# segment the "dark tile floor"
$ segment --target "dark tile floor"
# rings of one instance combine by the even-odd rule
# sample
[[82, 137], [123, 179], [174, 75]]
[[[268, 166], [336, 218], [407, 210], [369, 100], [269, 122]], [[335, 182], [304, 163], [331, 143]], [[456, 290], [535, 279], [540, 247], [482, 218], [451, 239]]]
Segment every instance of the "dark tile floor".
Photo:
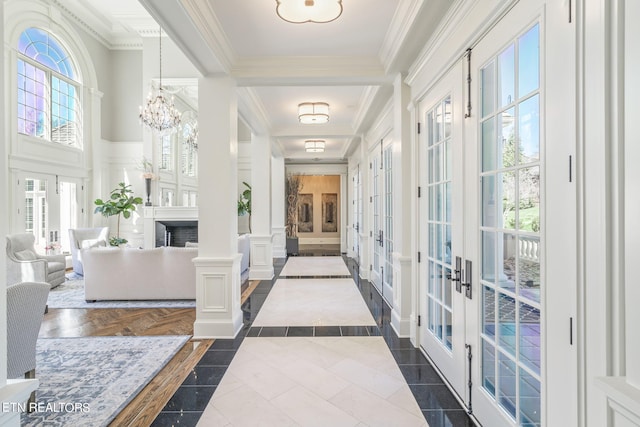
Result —
[[156, 427], [173, 426], [195, 426], [245, 336], [352, 336], [381, 335], [385, 340], [416, 399], [430, 427], [470, 427], [474, 424], [429, 363], [419, 350], [415, 349], [407, 338], [398, 338], [390, 325], [390, 309], [372, 284], [359, 278], [358, 267], [352, 260], [344, 258], [360, 291], [377, 323], [378, 327], [337, 327], [315, 328], [295, 327], [251, 328], [252, 324], [284, 265], [284, 260], [274, 265], [276, 276], [272, 281], [262, 281], [243, 305], [244, 327], [236, 339], [216, 340], [159, 415], [152, 425]]

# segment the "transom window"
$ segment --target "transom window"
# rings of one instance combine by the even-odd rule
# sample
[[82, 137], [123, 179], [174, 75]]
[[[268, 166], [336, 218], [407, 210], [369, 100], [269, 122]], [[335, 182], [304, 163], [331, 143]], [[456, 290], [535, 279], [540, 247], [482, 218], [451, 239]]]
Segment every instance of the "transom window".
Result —
[[18, 133], [38, 137], [65, 145], [82, 148], [82, 120], [77, 77], [69, 54], [49, 32], [36, 28], [28, 28], [21, 34], [18, 44], [17, 78], [18, 92]]

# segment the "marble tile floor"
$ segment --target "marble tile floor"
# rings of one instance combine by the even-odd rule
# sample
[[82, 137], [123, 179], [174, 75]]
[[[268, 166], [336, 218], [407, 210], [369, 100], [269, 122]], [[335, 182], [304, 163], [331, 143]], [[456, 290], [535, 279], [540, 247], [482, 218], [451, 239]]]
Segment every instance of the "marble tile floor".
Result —
[[[395, 360], [425, 419], [431, 427], [447, 426], [464, 427], [475, 425], [443, 383], [435, 371], [418, 350], [413, 348], [408, 339], [398, 338], [389, 325], [390, 309], [383, 301], [379, 293], [368, 281], [359, 279], [357, 264], [345, 258], [356, 282], [356, 285], [375, 320], [377, 327], [338, 326], [342, 337], [367, 337], [377, 339], [376, 335], [384, 340]], [[235, 340], [216, 340], [207, 353], [154, 422], [153, 426], [191, 426], [196, 425], [220, 381], [233, 359], [235, 353], [247, 336], [258, 334], [271, 327], [251, 326], [276, 281], [262, 281], [243, 306], [245, 327]], [[329, 332], [321, 328], [288, 327], [284, 333], [288, 340], [295, 336], [311, 337]], [[282, 267], [282, 263], [275, 263], [276, 277]], [[278, 335], [269, 331], [267, 335]], [[396, 423], [386, 425], [401, 425]]]
[[282, 270], [280, 274], [281, 278], [292, 276], [300, 277], [329, 276], [338, 276], [342, 277], [351, 275], [341, 256], [333, 256], [313, 257], [303, 256], [301, 257], [290, 257]]
[[[367, 306], [362, 299], [353, 279], [278, 279], [275, 284], [254, 321], [252, 326], [375, 326], [376, 324]], [[308, 261], [323, 261], [323, 258], [309, 258]], [[340, 259], [347, 272], [344, 262]]]

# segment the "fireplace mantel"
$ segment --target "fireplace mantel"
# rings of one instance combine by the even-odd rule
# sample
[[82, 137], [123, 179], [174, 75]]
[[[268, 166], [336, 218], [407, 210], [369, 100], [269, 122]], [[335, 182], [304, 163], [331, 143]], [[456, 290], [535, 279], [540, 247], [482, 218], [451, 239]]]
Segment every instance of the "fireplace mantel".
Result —
[[154, 248], [156, 239], [155, 233], [156, 227], [156, 222], [169, 221], [187, 221], [192, 222], [198, 220], [198, 207], [165, 207], [155, 206], [153, 207], [144, 207], [144, 247], [147, 249]]

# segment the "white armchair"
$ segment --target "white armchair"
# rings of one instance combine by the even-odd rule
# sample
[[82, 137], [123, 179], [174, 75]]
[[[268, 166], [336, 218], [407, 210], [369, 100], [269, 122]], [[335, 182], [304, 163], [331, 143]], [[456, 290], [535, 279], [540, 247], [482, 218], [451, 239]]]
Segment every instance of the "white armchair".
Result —
[[104, 247], [108, 246], [109, 231], [109, 227], [99, 227], [95, 228], [87, 228], [69, 229], [70, 244], [73, 269], [74, 273], [82, 276], [84, 275], [81, 250], [94, 247]]
[[[36, 360], [36, 344], [43, 317], [50, 288], [49, 283], [25, 282], [6, 287], [7, 297], [7, 378], [35, 378]], [[35, 403], [35, 391], [28, 400]]]
[[6, 236], [7, 243], [6, 247], [7, 259], [7, 286], [21, 282], [47, 282], [52, 289], [65, 281], [65, 269], [66, 267], [64, 255], [52, 255], [48, 256], [38, 254], [34, 248], [35, 239], [34, 235], [30, 233], [21, 233]]

